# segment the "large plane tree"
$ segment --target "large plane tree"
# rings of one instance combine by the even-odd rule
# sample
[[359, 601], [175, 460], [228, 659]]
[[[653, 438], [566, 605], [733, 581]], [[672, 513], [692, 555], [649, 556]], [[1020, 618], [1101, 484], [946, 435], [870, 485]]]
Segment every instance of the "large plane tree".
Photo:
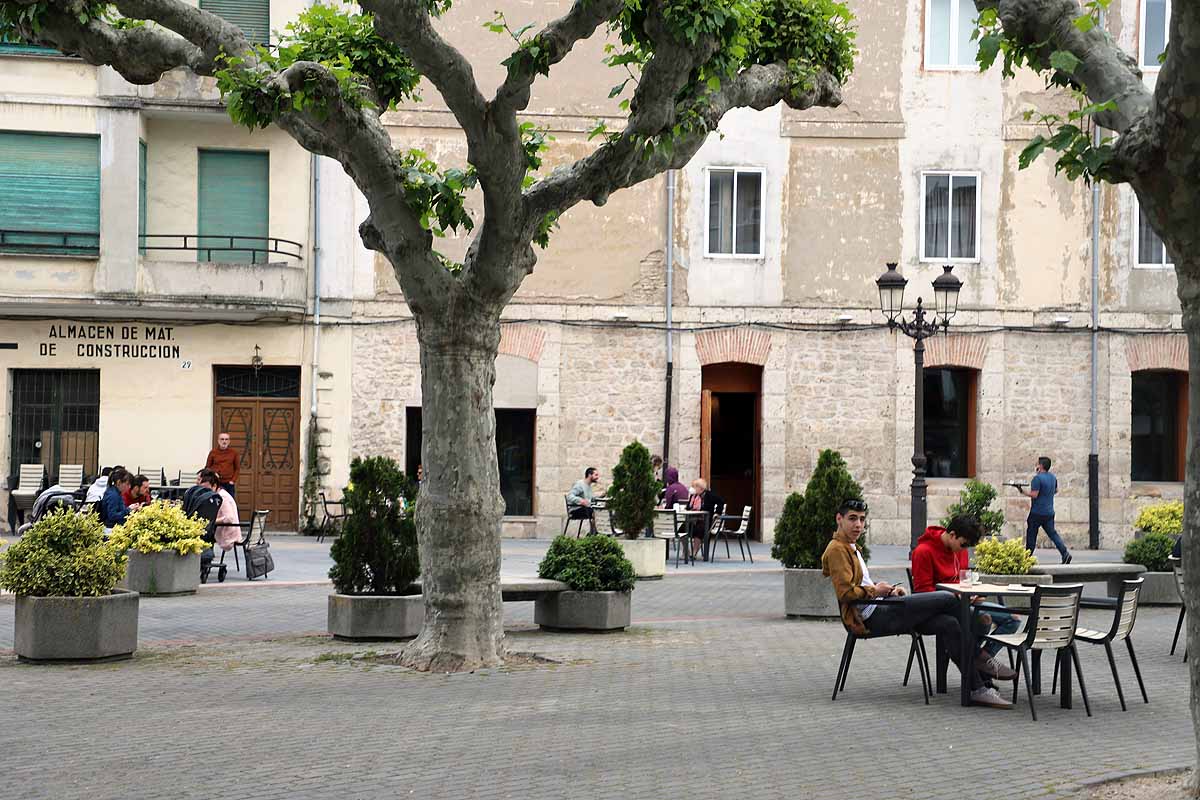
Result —
[[[538, 259], [535, 245], [546, 246], [558, 217], [581, 202], [603, 205], [611, 194], [685, 165], [732, 108], [837, 106], [854, 57], [851, 13], [835, 0], [575, 0], [551, 21], [494, 19], [487, 27], [512, 41], [501, 84], [493, 90], [478, 85], [469, 60], [439, 31], [439, 17], [451, 12], [451, 0], [370, 0], [307, 9], [271, 47], [256, 46], [237, 26], [180, 0], [0, 0], [0, 32], [76, 55], [91, 64], [108, 65], [133, 84], [151, 84], [176, 67], [216, 78], [232, 120], [255, 129], [275, 124], [308, 150], [338, 161], [366, 198], [370, 213], [359, 229], [363, 243], [390, 261], [417, 325], [422, 370], [424, 475], [416, 511], [426, 613], [422, 633], [403, 653], [402, 661], [419, 669], [454, 671], [497, 664], [505, 657], [500, 586], [500, 524], [504, 506], [499, 487], [492, 391], [502, 312]], [[619, 129], [596, 125], [590, 155], [551, 171], [540, 168], [549, 137], [522, 118], [537, 84], [568, 56], [578, 41], [607, 35], [606, 57], [623, 118]], [[468, 145], [466, 165], [433, 164], [421, 151], [397, 149], [381, 117], [389, 109], [412, 100], [422, 77], [432, 84], [452, 113]], [[470, 236], [461, 264], [439, 253], [434, 245], [447, 233]], [[482, 213], [473, 219], [464, 200], [473, 191], [482, 197]]]
[[[980, 62], [985, 68], [1001, 58], [1006, 75], [1026, 66], [1044, 75], [1049, 83], [1074, 92], [1078, 106], [1066, 114], [1034, 113], [1031, 118], [1046, 124], [1046, 134], [1035, 136], [1021, 156], [1022, 167], [1048, 152], [1056, 156], [1056, 169], [1068, 178], [1130, 184], [1137, 196], [1142, 210], [1173, 258], [1189, 351], [1189, 402], [1183, 559], [1188, 581], [1188, 643], [1200, 647], [1200, 495], [1200, 325], [1200, 1], [1175, 0], [1169, 22], [1167, 47], [1153, 89], [1148, 88], [1136, 59], [1117, 46], [1103, 23], [1109, 0], [974, 0], [979, 13]], [[1191, 661], [1191, 710], [1200, 748], [1200, 658]], [[1190, 792], [1200, 798], [1199, 771]], [[1102, 135], [1094, 137], [1092, 126], [1097, 124]]]

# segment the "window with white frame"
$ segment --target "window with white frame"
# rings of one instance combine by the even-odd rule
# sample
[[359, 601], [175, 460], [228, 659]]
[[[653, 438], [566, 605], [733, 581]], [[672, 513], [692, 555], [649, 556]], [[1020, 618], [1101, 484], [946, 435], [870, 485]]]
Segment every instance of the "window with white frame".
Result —
[[925, 41], [925, 68], [930, 69], [975, 69], [978, 42], [972, 39], [978, 14], [973, 0], [926, 0]]
[[708, 169], [707, 198], [708, 218], [706, 241], [706, 256], [761, 257], [763, 250], [763, 213], [765, 182], [763, 169], [714, 167]]
[[921, 175], [922, 200], [921, 213], [921, 261], [948, 261], [975, 262], [979, 259], [978, 234], [980, 224], [979, 177], [978, 173], [954, 172], [926, 172]]
[[1167, 251], [1162, 240], [1151, 226], [1148, 218], [1138, 202], [1136, 211], [1135, 242], [1136, 263], [1139, 268], [1173, 268], [1173, 260]]
[[1140, 35], [1140, 63], [1143, 69], [1158, 69], [1160, 65], [1160, 58], [1167, 47], [1172, 6], [1172, 0], [1141, 0]]

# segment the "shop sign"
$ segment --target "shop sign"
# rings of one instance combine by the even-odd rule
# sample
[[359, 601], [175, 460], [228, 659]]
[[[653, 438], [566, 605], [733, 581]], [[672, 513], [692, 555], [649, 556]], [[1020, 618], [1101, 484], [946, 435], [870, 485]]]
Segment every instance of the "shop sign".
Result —
[[43, 341], [39, 343], [39, 356], [51, 358], [62, 356], [97, 360], [120, 359], [181, 359], [181, 349], [175, 338], [174, 327], [136, 323], [132, 324], [90, 323], [51, 323]]

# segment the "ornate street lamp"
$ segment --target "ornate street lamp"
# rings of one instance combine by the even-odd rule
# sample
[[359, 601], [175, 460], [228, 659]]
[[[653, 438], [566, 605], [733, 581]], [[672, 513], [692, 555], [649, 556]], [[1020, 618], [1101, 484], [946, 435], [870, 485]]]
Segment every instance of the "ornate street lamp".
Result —
[[924, 452], [924, 340], [940, 332], [947, 333], [950, 321], [956, 313], [962, 282], [952, 274], [952, 266], [944, 266], [944, 273], [933, 282], [935, 304], [932, 317], [923, 305], [923, 299], [918, 297], [911, 321], [902, 318], [903, 298], [907, 280], [898, 272], [896, 263], [888, 263], [886, 272], [876, 280], [880, 295], [880, 306], [890, 329], [897, 329], [914, 340], [914, 361], [915, 367], [913, 480], [911, 486], [911, 509], [910, 552], [926, 528], [927, 512], [926, 458]]

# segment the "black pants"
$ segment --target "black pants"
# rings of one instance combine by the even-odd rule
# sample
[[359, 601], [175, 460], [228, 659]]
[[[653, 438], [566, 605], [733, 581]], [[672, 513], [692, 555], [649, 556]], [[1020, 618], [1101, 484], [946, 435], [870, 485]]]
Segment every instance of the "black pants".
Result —
[[589, 521], [590, 529], [591, 533], [597, 533], [594, 517], [594, 510], [588, 506], [576, 506], [571, 509], [568, 515], [569, 519], [574, 520], [585, 519]]
[[229, 493], [231, 497], [236, 497], [235, 485], [231, 483], [223, 483], [219, 485]]
[[925, 635], [934, 635], [963, 675], [968, 675], [972, 689], [982, 686], [982, 680], [973, 665], [959, 665], [962, 640], [958, 617], [959, 601], [952, 593], [937, 591], [907, 595], [887, 604], [874, 606], [874, 611], [863, 621], [871, 634], [878, 635], [887, 635], [908, 633], [913, 631]]

